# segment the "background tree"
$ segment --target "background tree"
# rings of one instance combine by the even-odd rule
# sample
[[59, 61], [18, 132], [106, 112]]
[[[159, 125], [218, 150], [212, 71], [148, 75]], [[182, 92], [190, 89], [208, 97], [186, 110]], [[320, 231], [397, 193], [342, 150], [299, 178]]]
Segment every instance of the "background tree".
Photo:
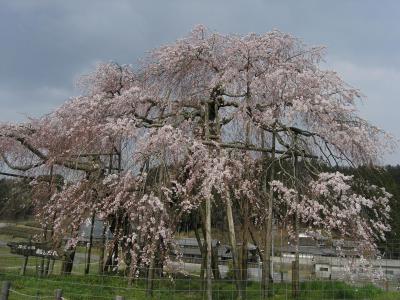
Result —
[[31, 189], [28, 182], [25, 180], [21, 180], [1, 178], [0, 181], [0, 218], [11, 220], [22, 219], [32, 215], [33, 211], [33, 204], [31, 198]]

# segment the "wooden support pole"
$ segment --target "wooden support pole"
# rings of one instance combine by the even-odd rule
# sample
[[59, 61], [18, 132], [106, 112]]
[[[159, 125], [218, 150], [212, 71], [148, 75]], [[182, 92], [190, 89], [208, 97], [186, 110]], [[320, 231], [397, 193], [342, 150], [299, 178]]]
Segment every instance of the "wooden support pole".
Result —
[[292, 261], [292, 295], [293, 299], [298, 299], [298, 278], [299, 274], [298, 261], [295, 259], [296, 260]]
[[115, 300], [124, 300], [126, 299], [122, 296], [117, 296], [116, 295]]
[[[212, 244], [211, 246], [212, 241], [211, 234], [211, 201], [210, 197], [207, 197], [206, 202], [205, 216], [206, 238], [206, 247], [207, 253], [206, 258], [207, 256], [206, 263], [206, 290], [207, 300], [212, 300], [212, 271], [211, 267], [212, 253]], [[210, 133], [209, 122], [210, 122], [209, 117], [209, 108], [208, 103], [205, 107], [205, 125], [204, 123], [205, 131], [205, 136], [206, 140], [209, 140]]]
[[0, 300], [8, 300], [10, 288], [11, 286], [11, 282], [9, 281], [4, 281], [2, 287], [1, 298]]
[[[240, 279], [239, 277], [240, 282], [240, 286], [243, 291], [241, 297], [245, 300], [247, 296], [246, 291], [248, 276], [248, 235], [250, 219], [250, 213], [249, 202], [246, 198], [241, 202], [243, 202], [241, 207], [242, 213], [242, 226], [241, 235], [242, 233], [241, 240], [242, 242], [241, 247], [241, 251], [240, 256], [238, 253], [238, 257], [240, 257], [238, 265], [240, 270], [239, 269]], [[250, 144], [250, 136], [251, 130], [250, 123], [249, 120], [246, 124], [246, 140], [245, 138], [246, 145]]]
[[201, 286], [201, 290], [204, 295], [205, 295], [206, 287], [205, 289], [206, 281], [206, 277], [207, 255], [207, 245], [206, 236], [205, 211], [205, 207], [206, 206], [202, 205], [199, 208], [199, 220], [201, 233], [203, 237], [203, 241], [201, 240], [199, 231], [195, 229], [195, 232], [196, 238], [200, 247], [201, 244], [201, 254], [202, 256], [200, 272]]
[[95, 211], [92, 212], [91, 220], [90, 231], [88, 248], [87, 257], [87, 261], [84, 273], [85, 275], [89, 274], [90, 269], [91, 257], [91, 253], [93, 241], [93, 235], [95, 220]]
[[[98, 273], [102, 275], [103, 273], [104, 275], [105, 267], [104, 259], [105, 257], [105, 246], [106, 240], [107, 226], [107, 222], [104, 220], [102, 220], [103, 228], [102, 227], [101, 241], [99, 258]], [[112, 174], [113, 166], [113, 154], [109, 154], [109, 162], [108, 175]]]
[[55, 300], [61, 300], [63, 299], [62, 294], [62, 289], [56, 289], [55, 294]]
[[[300, 277], [299, 270], [299, 219], [297, 211], [296, 211], [294, 216], [294, 220], [295, 242], [295, 260], [293, 265], [292, 278], [292, 295], [294, 299], [298, 299], [300, 295], [299, 286], [299, 281]], [[295, 181], [297, 180], [298, 172], [297, 167], [298, 169], [298, 158], [299, 157], [295, 156], [294, 161], [294, 167], [293, 174]]]
[[[273, 190], [271, 186], [269, 186], [269, 192], [268, 197], [265, 198], [265, 208], [267, 211], [267, 215], [266, 219], [264, 223], [265, 234], [266, 234], [264, 241], [264, 253], [263, 269], [264, 277], [265, 282], [263, 282], [263, 298], [267, 299], [270, 293], [271, 269], [271, 257], [272, 237], [273, 215], [273, 199], [274, 195]], [[272, 141], [271, 150], [272, 148], [271, 157], [271, 168], [270, 172], [269, 183], [275, 180], [275, 160], [276, 134], [274, 130], [272, 133]]]
[[[45, 258], [44, 256], [41, 260], [40, 267], [40, 277], [48, 276], [47, 275], [50, 261], [48, 257], [48, 259], [46, 259], [47, 262], [45, 267]], [[53, 166], [52, 164], [50, 168], [50, 173], [49, 175], [50, 177], [48, 190], [49, 194], [48, 202], [49, 201], [51, 200], [52, 193], [53, 175]], [[46, 243], [48, 239], [48, 224], [46, 224], [46, 225], [43, 232], [43, 242], [45, 242]]]
[[106, 236], [107, 228], [107, 224], [104, 220], [103, 223], [103, 225], [101, 237], [100, 253], [99, 258], [98, 273], [102, 275], [104, 272], [105, 265], [104, 264], [105, 250]]
[[206, 266], [207, 288], [207, 299], [210, 300], [212, 299], [212, 278], [211, 280], [212, 274], [211, 264], [212, 256], [212, 252], [211, 225], [211, 199], [208, 197], [206, 200], [206, 237], [207, 255]]
[[233, 216], [232, 205], [229, 197], [227, 197], [226, 200], [226, 209], [228, 225], [229, 234], [229, 238], [231, 247], [232, 261], [234, 270], [236, 287], [238, 292], [237, 299], [243, 299], [243, 294], [242, 287], [240, 279], [240, 273], [238, 261], [237, 249], [236, 244], [237, 246], [235, 231]]
[[24, 276], [26, 272], [26, 269], [28, 261], [28, 256], [25, 256], [24, 259], [20, 272], [20, 275]]

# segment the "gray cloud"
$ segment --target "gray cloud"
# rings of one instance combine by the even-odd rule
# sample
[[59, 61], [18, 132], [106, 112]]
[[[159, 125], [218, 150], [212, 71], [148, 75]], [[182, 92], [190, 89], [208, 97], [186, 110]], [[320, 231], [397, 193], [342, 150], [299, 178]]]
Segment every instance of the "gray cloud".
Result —
[[[0, 121], [19, 121], [30, 115], [37, 116], [49, 112], [75, 93], [73, 82], [79, 75], [93, 68], [95, 62], [113, 60], [123, 63], [134, 63], [149, 50], [172, 41], [184, 35], [197, 24], [204, 24], [213, 30], [230, 33], [266, 32], [274, 28], [294, 34], [309, 44], [322, 44], [327, 46], [327, 65], [338, 71], [353, 85], [361, 89], [367, 97], [366, 103], [361, 106], [361, 113], [381, 127], [400, 138], [396, 112], [400, 107], [397, 100], [400, 90], [400, 28], [397, 21], [400, 17], [400, 2], [395, 0], [382, 2], [370, 0], [362, 1], [315, 1], [217, 0], [205, 0], [135, 1], [131, 0], [99, 1], [10, 0], [0, 2], [0, 102], [1, 106]], [[387, 157], [387, 162], [396, 163], [400, 160], [399, 153]]]

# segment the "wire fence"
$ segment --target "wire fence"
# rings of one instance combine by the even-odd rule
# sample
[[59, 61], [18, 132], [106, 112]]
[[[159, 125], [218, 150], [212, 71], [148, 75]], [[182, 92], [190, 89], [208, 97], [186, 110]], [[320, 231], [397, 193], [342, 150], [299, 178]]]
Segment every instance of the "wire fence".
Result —
[[[146, 297], [146, 289], [142, 287], [125, 287], [93, 285], [89, 283], [84, 284], [78, 281], [68, 281], [68, 283], [57, 281], [53, 282], [52, 287], [58, 287], [62, 286], [64, 299], [114, 299], [117, 295], [121, 295], [127, 299], [143, 299], [147, 298], [158, 299], [206, 299], [204, 290], [195, 285], [190, 286], [190, 281], [184, 280], [184, 288], [177, 282], [175, 286], [157, 285], [153, 288], [151, 297]], [[399, 299], [399, 296], [388, 292], [379, 292], [370, 286], [348, 286], [333, 281], [329, 282], [302, 282], [300, 290], [301, 299]], [[50, 288], [48, 279], [42, 279], [43, 287], [39, 286], [31, 289], [23, 288], [22, 289], [14, 288], [10, 289], [10, 299], [26, 299], [30, 298], [39, 299], [44, 299], [55, 298], [51, 291], [56, 290]], [[232, 284], [225, 283], [213, 282], [213, 299], [236, 299], [237, 291]], [[272, 299], [293, 299], [292, 292], [290, 284], [286, 283], [284, 284], [274, 284], [269, 291]], [[248, 285], [244, 291], [247, 299], [262, 299], [262, 293], [260, 286]], [[105, 295], [94, 294], [93, 289], [98, 289], [102, 291], [108, 290]], [[90, 291], [82, 291], [82, 286], [92, 290]], [[14, 279], [12, 283], [18, 280]]]
[[[21, 270], [24, 263], [24, 257], [10, 254], [5, 251], [0, 251], [0, 280], [11, 282], [8, 299], [54, 299], [56, 290], [63, 289], [63, 299], [114, 299], [118, 295], [128, 299], [206, 299], [206, 281], [201, 276], [201, 259], [193, 257], [185, 257], [180, 261], [172, 261], [162, 268], [154, 268], [154, 276], [148, 276], [148, 269], [140, 269], [132, 282], [123, 266], [104, 274], [98, 274], [98, 257], [94, 254], [91, 260], [89, 274], [84, 275], [86, 260], [84, 254], [76, 254], [73, 268], [70, 274], [61, 274], [62, 261], [56, 260], [52, 269], [46, 277], [41, 272], [42, 259], [38, 257], [30, 257], [26, 265], [25, 275], [21, 275]], [[377, 299], [381, 300], [400, 299], [400, 260], [386, 259], [370, 261], [368, 265], [362, 264], [359, 258], [351, 259], [347, 258], [301, 255], [299, 269], [300, 287], [299, 291], [300, 299]], [[213, 271], [212, 289], [213, 299], [236, 299], [238, 290], [242, 291], [246, 299], [263, 299], [262, 272], [262, 262], [248, 262], [247, 274], [244, 279], [234, 280], [234, 272], [243, 274], [242, 270], [233, 270], [231, 261], [226, 260], [218, 262], [218, 272]], [[271, 299], [293, 299], [292, 264], [295, 256], [289, 255], [278, 257], [272, 257], [271, 270], [271, 283], [268, 290]]]

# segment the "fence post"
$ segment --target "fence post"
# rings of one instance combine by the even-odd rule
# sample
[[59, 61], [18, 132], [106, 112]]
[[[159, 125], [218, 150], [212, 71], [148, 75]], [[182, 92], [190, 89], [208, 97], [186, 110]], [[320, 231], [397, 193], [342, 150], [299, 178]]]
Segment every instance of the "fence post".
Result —
[[55, 292], [55, 300], [62, 300], [62, 289], [57, 289]]
[[8, 300], [9, 292], [11, 284], [11, 282], [9, 281], [4, 281], [3, 283], [1, 296], [1, 300]]
[[24, 276], [26, 272], [27, 262], [28, 264], [28, 256], [26, 256], [24, 257], [24, 261], [23, 263], [20, 271], [20, 275]]
[[298, 261], [294, 260], [296, 261], [292, 261], [292, 295], [293, 299], [298, 299], [299, 297], [299, 280], [298, 282], [299, 276], [299, 266]]
[[124, 297], [122, 296], [117, 296], [116, 295], [115, 300], [124, 300]]

